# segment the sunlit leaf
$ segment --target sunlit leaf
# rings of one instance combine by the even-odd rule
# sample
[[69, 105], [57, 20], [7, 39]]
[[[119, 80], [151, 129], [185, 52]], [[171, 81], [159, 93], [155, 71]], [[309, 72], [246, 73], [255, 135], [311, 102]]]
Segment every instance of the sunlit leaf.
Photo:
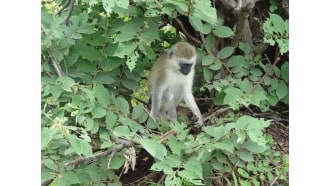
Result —
[[143, 148], [155, 158], [159, 160], [163, 160], [167, 153], [166, 148], [158, 141], [148, 139], [142, 138], [144, 139], [140, 139], [140, 142]]

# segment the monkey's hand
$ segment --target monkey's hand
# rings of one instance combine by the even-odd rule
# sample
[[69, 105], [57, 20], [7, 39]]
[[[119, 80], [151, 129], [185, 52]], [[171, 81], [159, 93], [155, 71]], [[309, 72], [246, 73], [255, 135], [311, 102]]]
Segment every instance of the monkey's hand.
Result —
[[203, 119], [201, 116], [196, 123], [195, 121], [194, 127], [199, 128], [203, 126]]

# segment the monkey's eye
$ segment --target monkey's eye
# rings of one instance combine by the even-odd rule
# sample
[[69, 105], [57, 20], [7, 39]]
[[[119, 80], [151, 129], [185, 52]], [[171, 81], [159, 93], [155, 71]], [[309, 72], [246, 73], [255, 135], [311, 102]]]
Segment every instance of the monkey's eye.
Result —
[[172, 58], [173, 54], [174, 54], [172, 49], [171, 48], [168, 52], [168, 57], [171, 58]]

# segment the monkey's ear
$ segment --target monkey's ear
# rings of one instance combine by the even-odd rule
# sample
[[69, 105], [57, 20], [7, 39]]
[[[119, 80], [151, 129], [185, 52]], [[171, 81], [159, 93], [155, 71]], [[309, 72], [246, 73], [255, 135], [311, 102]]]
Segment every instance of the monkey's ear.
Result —
[[171, 59], [174, 54], [173, 48], [170, 48], [167, 53], [168, 54], [168, 58]]

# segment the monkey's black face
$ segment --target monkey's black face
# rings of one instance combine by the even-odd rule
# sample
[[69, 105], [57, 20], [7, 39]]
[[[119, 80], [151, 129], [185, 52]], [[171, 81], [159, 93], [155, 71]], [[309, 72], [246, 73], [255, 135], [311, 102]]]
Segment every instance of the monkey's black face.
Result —
[[185, 75], [189, 74], [191, 70], [192, 64], [193, 63], [180, 63], [180, 72]]

